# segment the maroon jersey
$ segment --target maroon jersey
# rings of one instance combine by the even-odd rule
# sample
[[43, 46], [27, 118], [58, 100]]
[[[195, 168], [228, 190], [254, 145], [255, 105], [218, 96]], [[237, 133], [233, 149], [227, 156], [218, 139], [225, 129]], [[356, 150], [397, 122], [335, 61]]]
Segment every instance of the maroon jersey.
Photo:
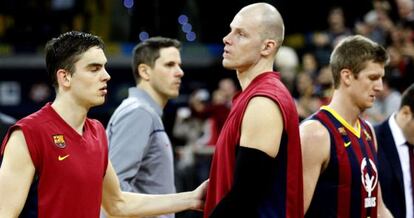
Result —
[[95, 120], [90, 119], [86, 119], [84, 126], [83, 135], [79, 134], [64, 121], [54, 110], [49, 103], [38, 111], [20, 120], [12, 127], [4, 139], [1, 151], [1, 156], [3, 155], [5, 147], [11, 132], [15, 129], [21, 129], [24, 135], [31, 158], [35, 168], [35, 175], [29, 195], [20, 217], [47, 217], [72, 218], [74, 217], [95, 218], [99, 217], [102, 196], [103, 178], [106, 171], [108, 160], [108, 149], [105, 131], [101, 123]]
[[[249, 101], [256, 96], [261, 96], [266, 97], [274, 101], [279, 107], [282, 114], [284, 127], [279, 152], [275, 159], [275, 164], [272, 168], [277, 174], [272, 184], [271, 190], [265, 190], [265, 198], [261, 199], [257, 210], [261, 217], [303, 217], [303, 187], [301, 150], [298, 127], [299, 123], [298, 116], [294, 102], [289, 92], [280, 80], [279, 74], [274, 72], [266, 72], [256, 77], [243, 92], [237, 94], [233, 100], [233, 106], [219, 136], [211, 168], [209, 185], [207, 195], [204, 217], [208, 217], [215, 207], [231, 189], [233, 182], [233, 178], [235, 166], [236, 151], [240, 141], [242, 119]], [[262, 191], [261, 187], [257, 187], [258, 191]]]
[[349, 124], [338, 114], [331, 108], [325, 106], [310, 118], [318, 121], [328, 129], [330, 137], [330, 157], [328, 166], [321, 175], [317, 183], [311, 204], [306, 214], [306, 217], [337, 217], [346, 218], [350, 217], [354, 218], [377, 217], [378, 193], [378, 188], [377, 159], [373, 136], [370, 127], [361, 119], [358, 120], [358, 128], [356, 129]]

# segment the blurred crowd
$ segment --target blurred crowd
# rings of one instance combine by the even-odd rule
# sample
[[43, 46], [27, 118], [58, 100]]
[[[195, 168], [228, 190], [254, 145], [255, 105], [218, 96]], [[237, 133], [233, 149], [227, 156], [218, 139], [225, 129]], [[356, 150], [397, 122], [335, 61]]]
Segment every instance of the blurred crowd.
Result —
[[386, 69], [383, 91], [377, 98], [375, 105], [363, 115], [374, 124], [381, 122], [394, 111], [398, 110], [402, 90], [406, 89], [414, 80], [413, 64], [414, 58], [414, 1], [408, 0], [396, 0], [399, 18], [392, 19], [389, 1], [381, 0], [373, 0], [373, 9], [364, 15], [363, 19], [359, 20], [351, 26], [347, 26], [345, 14], [341, 7], [335, 7], [330, 10], [327, 19], [328, 29], [307, 34], [302, 47], [298, 49], [294, 46], [285, 46], [281, 48], [276, 58], [276, 69], [281, 72], [285, 82], [296, 100], [298, 112], [302, 119], [313, 113], [321, 106], [329, 102], [332, 91], [332, 80], [329, 65], [329, 57], [333, 48], [343, 37], [354, 34], [359, 34], [368, 37], [384, 46], [390, 54], [390, 61]]
[[210, 166], [211, 158], [214, 151], [214, 146], [218, 138], [219, 133], [230, 111], [232, 100], [238, 89], [234, 80], [230, 78], [223, 78], [218, 83], [218, 87], [210, 93], [207, 89], [201, 88], [194, 90], [189, 97], [188, 104], [178, 108], [172, 132], [172, 137], [179, 140], [182, 144], [176, 146], [176, 185], [178, 190], [186, 190], [190, 189], [198, 184], [208, 178]]

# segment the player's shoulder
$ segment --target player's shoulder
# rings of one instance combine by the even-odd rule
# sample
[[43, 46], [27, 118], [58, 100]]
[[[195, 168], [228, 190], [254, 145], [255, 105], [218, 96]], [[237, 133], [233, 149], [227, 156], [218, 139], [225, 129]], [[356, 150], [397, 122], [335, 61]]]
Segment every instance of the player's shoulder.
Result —
[[280, 109], [278, 104], [272, 99], [268, 97], [264, 96], [255, 96], [250, 99], [246, 111], [247, 111], [251, 114], [252, 114], [256, 117], [267, 116], [269, 117], [279, 113]]
[[300, 135], [302, 139], [302, 142], [305, 138], [305, 140], [320, 141], [325, 140], [329, 140], [329, 132], [327, 128], [318, 120], [313, 119], [309, 119], [302, 122], [299, 127], [300, 129]]

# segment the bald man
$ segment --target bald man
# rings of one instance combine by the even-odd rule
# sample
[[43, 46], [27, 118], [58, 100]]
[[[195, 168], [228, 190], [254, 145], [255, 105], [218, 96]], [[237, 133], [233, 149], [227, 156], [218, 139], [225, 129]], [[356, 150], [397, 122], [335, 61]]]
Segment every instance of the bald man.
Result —
[[236, 15], [230, 25], [230, 31], [223, 41], [225, 45], [222, 64], [225, 68], [235, 70], [242, 89], [233, 100], [233, 106], [220, 134], [212, 163], [204, 217], [303, 217], [303, 187], [301, 153], [298, 127], [299, 121], [294, 102], [288, 91], [280, 80], [280, 74], [273, 71], [274, 58], [284, 39], [284, 25], [283, 20], [276, 8], [269, 4], [263, 3], [255, 3], [242, 8]]

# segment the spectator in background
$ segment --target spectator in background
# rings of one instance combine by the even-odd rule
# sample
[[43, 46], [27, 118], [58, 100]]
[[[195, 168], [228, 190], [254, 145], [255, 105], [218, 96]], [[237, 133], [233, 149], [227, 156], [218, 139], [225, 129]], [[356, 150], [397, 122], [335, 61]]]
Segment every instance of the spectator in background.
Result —
[[227, 117], [230, 111], [230, 106], [228, 100], [231, 96], [232, 91], [234, 94], [234, 89], [228, 90], [230, 93], [223, 89], [224, 87], [220, 87], [214, 91], [213, 91], [211, 103], [207, 107], [202, 113], [206, 116], [203, 135], [196, 142], [197, 148], [195, 152], [196, 157], [195, 164], [195, 168], [197, 172], [197, 183], [206, 180], [209, 176], [211, 161], [212, 154], [214, 153], [215, 148], [219, 135]]
[[194, 116], [206, 120], [207, 125], [204, 132], [207, 133], [198, 140], [197, 144], [202, 145], [215, 145], [219, 134], [229, 113], [232, 102], [233, 97], [237, 90], [233, 80], [229, 78], [224, 78], [219, 81], [219, 84], [217, 89], [213, 91], [211, 102], [203, 107], [196, 107], [196, 103], [194, 101], [191, 105], [192, 111]]
[[205, 124], [203, 134], [195, 143], [199, 146], [215, 146], [218, 136], [225, 121], [230, 110], [229, 106], [228, 106], [225, 92], [220, 89], [216, 89], [218, 90], [213, 91], [211, 102], [206, 104], [203, 108], [199, 107], [200, 108], [192, 107], [193, 111], [193, 116], [205, 120]]
[[[175, 182], [177, 191], [183, 191], [190, 190], [198, 184], [199, 178], [199, 173], [196, 169], [196, 161], [195, 152], [200, 146], [196, 143], [204, 133], [206, 124], [206, 120], [199, 117], [195, 117], [193, 111], [192, 107], [200, 108], [200, 110], [205, 108], [209, 102], [210, 96], [209, 92], [205, 89], [196, 89], [191, 94], [188, 101], [188, 106], [178, 108], [176, 115], [172, 133], [175, 138], [180, 140], [182, 144], [178, 144], [175, 148]], [[177, 214], [177, 216], [183, 217], [191, 216], [192, 212], [184, 212], [184, 214]]]
[[[177, 112], [176, 120], [173, 131], [174, 136], [184, 139], [185, 145], [176, 148], [178, 154], [177, 169], [180, 178], [179, 184], [192, 184], [191, 180], [195, 180], [196, 184], [208, 178], [210, 167], [211, 157], [214, 151], [219, 134], [230, 110], [230, 100], [236, 89], [235, 88], [233, 80], [226, 78], [219, 81], [219, 87], [214, 90], [210, 101], [210, 95], [207, 90], [203, 89], [195, 90], [191, 95], [189, 101], [190, 108], [184, 107], [180, 108]], [[188, 180], [184, 182], [181, 180]], [[187, 190], [188, 188], [183, 189]]]
[[414, 217], [414, 133], [414, 83], [408, 89], [404, 91], [401, 102], [398, 109], [387, 119], [383, 122], [375, 127], [375, 131], [377, 136], [378, 145], [379, 179], [381, 186], [382, 194], [384, 202], [395, 218], [410, 218]]
[[323, 105], [327, 105], [330, 101], [332, 97], [334, 89], [333, 86], [333, 82], [332, 73], [331, 69], [329, 65], [324, 65], [326, 66], [322, 66], [319, 72], [318, 76], [315, 81], [315, 93], [319, 98], [322, 106]]
[[312, 35], [311, 40], [311, 44], [313, 53], [314, 53], [319, 64], [325, 65], [329, 64], [329, 56], [332, 50], [335, 46], [337, 42], [343, 38], [352, 34], [351, 30], [346, 26], [345, 18], [343, 9], [340, 7], [333, 7], [329, 12], [327, 19], [328, 29], [324, 31], [318, 32]]
[[[182, 77], [184, 73], [181, 68], [180, 43], [174, 39], [159, 37], [153, 37], [138, 44], [133, 50], [132, 71], [137, 85], [129, 89], [129, 95], [114, 112], [109, 121], [107, 128], [109, 143], [109, 157], [119, 178], [122, 190], [139, 193], [152, 194], [167, 194], [176, 192], [174, 181], [174, 167], [172, 146], [161, 119], [163, 109], [169, 100], [178, 96]], [[161, 217], [174, 217], [174, 214], [159, 216]]]
[[230, 108], [232, 103], [233, 98], [236, 93], [238, 90], [234, 81], [230, 78], [224, 78], [219, 81], [218, 90], [222, 91], [223, 94], [225, 98], [226, 105]]
[[398, 12], [400, 18], [402, 22], [407, 24], [410, 28], [414, 28], [414, 2], [411, 0], [396, 0]]
[[[396, 44], [388, 46], [387, 50], [390, 56], [390, 62], [388, 68], [387, 66], [388, 76], [399, 86], [395, 88], [401, 92], [409, 86], [414, 80], [414, 53], [412, 57], [405, 55], [403, 51], [404, 44], [397, 45]], [[411, 51], [410, 46], [407, 46], [406, 51]], [[394, 31], [400, 31], [399, 29]], [[395, 36], [398, 33], [394, 33]]]
[[389, 21], [389, 18], [387, 14], [387, 9], [389, 9], [387, 2], [381, 1], [373, 1], [374, 9], [373, 9], [364, 15], [363, 20], [355, 23], [355, 30], [356, 34], [362, 35], [382, 45], [385, 45], [388, 28], [384, 28], [384, 21]]
[[346, 22], [344, 12], [342, 8], [340, 7], [333, 7], [329, 12], [328, 19], [328, 23], [329, 27], [327, 32], [329, 39], [329, 41], [331, 48], [334, 48], [339, 41], [343, 38], [352, 34], [352, 31], [347, 27], [346, 26]]
[[297, 75], [296, 83], [296, 87], [298, 94], [297, 98], [295, 99], [296, 101], [296, 105], [300, 120], [302, 120], [309, 116], [318, 110], [321, 105], [319, 98], [315, 95], [315, 91], [313, 81], [310, 75], [305, 73], [301, 73]]
[[295, 84], [295, 77], [296, 77], [299, 66], [299, 60], [298, 56], [296, 52], [293, 48], [286, 46], [281, 46], [275, 57], [274, 68], [278, 70], [281, 74], [281, 77], [283, 82], [287, 87], [290, 91], [293, 91]]
[[314, 80], [317, 78], [317, 77], [319, 73], [319, 64], [316, 59], [315, 55], [313, 53], [307, 52], [302, 55], [302, 72], [310, 75], [313, 81]]
[[201, 111], [205, 109], [209, 103], [210, 97], [209, 92], [205, 89], [195, 89], [190, 95], [188, 102], [188, 106], [180, 107], [177, 111], [176, 118], [173, 129], [173, 136], [181, 140], [185, 145], [190, 144], [195, 144], [200, 137], [203, 133], [203, 128], [205, 119], [200, 117], [194, 116], [194, 111]]

